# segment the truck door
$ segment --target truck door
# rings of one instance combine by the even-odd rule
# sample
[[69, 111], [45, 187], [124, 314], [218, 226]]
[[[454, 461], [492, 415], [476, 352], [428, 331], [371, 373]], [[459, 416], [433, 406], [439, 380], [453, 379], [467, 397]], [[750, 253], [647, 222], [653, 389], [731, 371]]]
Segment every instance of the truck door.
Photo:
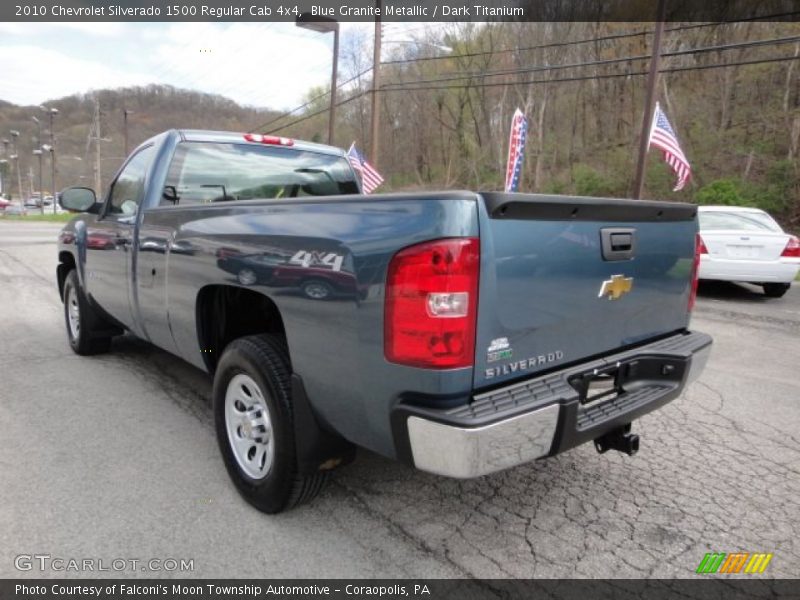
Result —
[[132, 244], [137, 214], [144, 195], [145, 177], [153, 155], [153, 145], [143, 148], [131, 156], [112, 184], [101, 217], [88, 228], [86, 246], [86, 286], [89, 294], [103, 310], [126, 327], [135, 330], [129, 298], [130, 282], [132, 271]]

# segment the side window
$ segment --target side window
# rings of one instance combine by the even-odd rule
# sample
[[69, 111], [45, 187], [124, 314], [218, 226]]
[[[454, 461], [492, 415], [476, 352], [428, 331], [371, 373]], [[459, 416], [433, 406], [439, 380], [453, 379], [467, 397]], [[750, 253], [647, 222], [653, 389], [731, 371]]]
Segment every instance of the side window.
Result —
[[147, 146], [130, 159], [111, 187], [110, 196], [107, 214], [120, 215], [134, 215], [143, 199], [144, 191], [144, 182], [147, 169], [150, 163], [154, 150], [154, 146]]

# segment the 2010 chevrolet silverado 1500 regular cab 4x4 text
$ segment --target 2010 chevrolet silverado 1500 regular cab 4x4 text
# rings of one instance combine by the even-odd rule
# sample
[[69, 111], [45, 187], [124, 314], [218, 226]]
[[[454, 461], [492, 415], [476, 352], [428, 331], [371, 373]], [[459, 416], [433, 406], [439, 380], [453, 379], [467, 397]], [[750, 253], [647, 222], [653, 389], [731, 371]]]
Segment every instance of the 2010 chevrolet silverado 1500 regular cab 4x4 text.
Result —
[[79, 213], [60, 232], [58, 276], [70, 346], [80, 355], [108, 351], [112, 337], [128, 331], [214, 375], [213, 409], [219, 446], [228, 472], [241, 494], [261, 511], [280, 512], [316, 495], [332, 468], [350, 461], [357, 445], [439, 475], [463, 479], [485, 475], [593, 441], [598, 449], [636, 453], [640, 439], [629, 430], [632, 420], [673, 400], [703, 368], [712, 344], [709, 336], [687, 330], [696, 291], [696, 206], [683, 204], [558, 196], [458, 191], [365, 195], [342, 149], [257, 134], [172, 130], [146, 141], [125, 161], [102, 200], [87, 188], [69, 188], [60, 194], [63, 207]]

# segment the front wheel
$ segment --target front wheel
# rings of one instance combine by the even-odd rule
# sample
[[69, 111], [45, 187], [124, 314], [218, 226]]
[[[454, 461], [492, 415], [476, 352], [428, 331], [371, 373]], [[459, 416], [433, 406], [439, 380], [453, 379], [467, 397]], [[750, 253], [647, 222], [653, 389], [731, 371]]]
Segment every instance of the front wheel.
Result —
[[279, 513], [314, 498], [321, 490], [327, 478], [326, 472], [303, 477], [298, 473], [295, 450], [290, 378], [291, 370], [287, 351], [281, 339], [270, 335], [256, 335], [235, 340], [225, 350], [218, 365], [213, 385], [213, 406], [217, 439], [227, 471], [241, 495], [256, 508], [267, 513]]
[[791, 284], [787, 283], [764, 283], [763, 288], [765, 296], [773, 298], [779, 298], [785, 295], [790, 288]]
[[65, 320], [69, 344], [73, 351], [80, 355], [90, 355], [107, 352], [110, 348], [111, 337], [103, 333], [109, 329], [90, 304], [80, 287], [76, 271], [73, 269], [68, 273], [64, 283], [63, 295]]

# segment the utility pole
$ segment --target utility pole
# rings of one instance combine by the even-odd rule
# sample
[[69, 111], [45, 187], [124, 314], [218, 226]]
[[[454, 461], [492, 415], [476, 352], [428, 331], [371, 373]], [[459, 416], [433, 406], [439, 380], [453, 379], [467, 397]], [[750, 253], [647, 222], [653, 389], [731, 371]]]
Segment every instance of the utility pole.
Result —
[[644, 185], [646, 161], [650, 134], [656, 99], [655, 94], [661, 55], [661, 41], [664, 28], [664, 22], [666, 14], [666, 0], [658, 0], [657, 19], [654, 34], [652, 56], [647, 80], [645, 105], [640, 136], [637, 166], [633, 192], [634, 199], [641, 199]]
[[[371, 132], [370, 161], [373, 167], [377, 168], [378, 163], [379, 145], [379, 94], [382, 30], [382, 26], [380, 16], [376, 14], [375, 23], [374, 39], [373, 62], [373, 69], [371, 103]], [[376, 7], [379, 13], [381, 6], [381, 0], [376, 0]]]

